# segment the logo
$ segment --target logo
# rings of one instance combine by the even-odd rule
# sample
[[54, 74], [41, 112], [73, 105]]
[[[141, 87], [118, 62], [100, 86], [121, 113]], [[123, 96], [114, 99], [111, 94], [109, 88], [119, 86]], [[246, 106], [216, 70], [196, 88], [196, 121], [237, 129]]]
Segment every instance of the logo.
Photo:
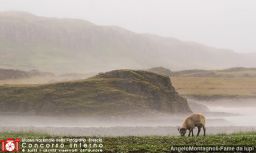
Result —
[[8, 138], [5, 140], [0, 140], [0, 141], [2, 145], [1, 149], [3, 153], [4, 152], [18, 152], [20, 148], [19, 149], [19, 144], [21, 140], [18, 138], [16, 139], [12, 138]]

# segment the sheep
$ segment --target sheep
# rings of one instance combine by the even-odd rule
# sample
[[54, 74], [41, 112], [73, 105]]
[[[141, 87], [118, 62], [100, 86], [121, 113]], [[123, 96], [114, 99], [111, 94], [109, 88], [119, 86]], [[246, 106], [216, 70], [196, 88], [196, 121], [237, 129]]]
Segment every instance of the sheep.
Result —
[[187, 130], [189, 130], [189, 134], [188, 135], [189, 137], [192, 132], [192, 136], [194, 136], [193, 131], [193, 130], [196, 126], [198, 129], [197, 136], [199, 136], [201, 129], [202, 127], [204, 132], [204, 137], [206, 133], [205, 123], [205, 119], [206, 120], [203, 114], [198, 113], [194, 113], [192, 114], [185, 119], [181, 127], [178, 128], [178, 130], [181, 136], [185, 136]]

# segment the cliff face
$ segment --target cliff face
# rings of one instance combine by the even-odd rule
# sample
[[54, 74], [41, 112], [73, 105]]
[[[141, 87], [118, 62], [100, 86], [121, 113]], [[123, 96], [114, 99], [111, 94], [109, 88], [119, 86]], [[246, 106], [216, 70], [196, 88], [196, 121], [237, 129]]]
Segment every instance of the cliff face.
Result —
[[191, 112], [186, 100], [177, 93], [172, 85], [170, 80], [168, 77], [145, 71], [123, 70], [116, 70], [109, 72], [100, 74], [94, 77], [81, 81], [60, 83], [40, 86], [22, 87], [10, 87], [4, 86], [0, 87], [0, 108], [2, 112], [34, 112], [38, 114], [63, 114], [86, 115], [88, 116], [93, 115], [102, 115], [106, 116], [111, 115], [139, 115], [150, 112], [161, 112], [173, 114], [180, 113], [187, 113]]
[[162, 112], [173, 113], [179, 113], [190, 112], [190, 109], [187, 104], [186, 99], [178, 95], [171, 83], [170, 78], [165, 76], [160, 75], [149, 72], [143, 71], [120, 70], [118, 71], [113, 71], [95, 76], [98, 78], [103, 78], [107, 80], [113, 79], [116, 80], [112, 82], [112, 86], [119, 90], [120, 90], [132, 95], [136, 95], [140, 100], [134, 99], [134, 105], [138, 105], [142, 104], [150, 109], [155, 110]]

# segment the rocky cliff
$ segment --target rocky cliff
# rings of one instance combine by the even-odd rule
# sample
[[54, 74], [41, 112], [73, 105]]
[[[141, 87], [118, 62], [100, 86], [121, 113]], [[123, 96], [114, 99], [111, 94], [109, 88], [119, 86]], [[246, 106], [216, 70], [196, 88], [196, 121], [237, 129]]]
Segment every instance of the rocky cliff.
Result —
[[179, 113], [187, 113], [191, 112], [186, 100], [177, 93], [171, 83], [169, 77], [164, 76], [149, 72], [144, 71], [126, 70], [117, 70], [103, 73], [102, 73], [88, 79], [74, 82], [66, 82], [54, 84], [35, 86], [0, 86], [0, 110], [3, 112], [15, 112], [22, 113], [27, 112], [39, 114], [56, 114], [85, 115], [89, 116], [94, 115], [102, 115], [106, 116], [111, 115], [140, 115], [151, 112], [158, 112], [174, 114]]

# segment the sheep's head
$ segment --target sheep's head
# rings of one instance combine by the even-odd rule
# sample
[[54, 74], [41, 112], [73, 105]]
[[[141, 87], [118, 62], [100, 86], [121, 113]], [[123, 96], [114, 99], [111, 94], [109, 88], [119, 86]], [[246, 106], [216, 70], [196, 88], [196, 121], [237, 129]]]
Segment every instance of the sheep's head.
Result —
[[186, 129], [184, 128], [178, 128], [178, 130], [181, 136], [185, 136], [186, 132]]

